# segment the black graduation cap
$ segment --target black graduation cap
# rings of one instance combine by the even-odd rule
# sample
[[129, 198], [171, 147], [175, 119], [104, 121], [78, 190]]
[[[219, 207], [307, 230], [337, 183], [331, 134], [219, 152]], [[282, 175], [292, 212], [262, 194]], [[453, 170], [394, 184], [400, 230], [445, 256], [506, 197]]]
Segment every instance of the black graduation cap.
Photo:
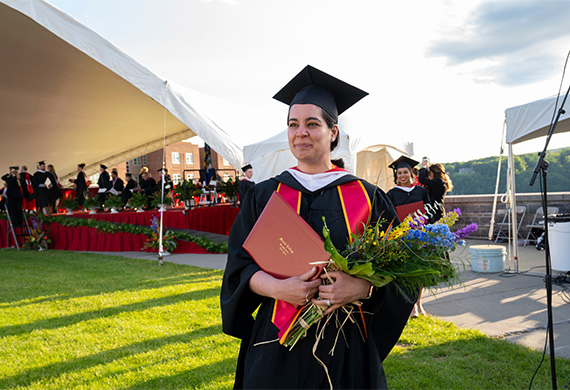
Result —
[[86, 164], [85, 163], [82, 163], [78, 164], [79, 167], [84, 168]]
[[103, 164], [100, 164], [100, 167], [105, 170], [107, 169], [107, 166]]
[[248, 164], [246, 165], [241, 168], [243, 172], [247, 171], [248, 169], [252, 169], [252, 168], [251, 164]]
[[364, 97], [368, 95], [368, 93], [311, 66], [309, 64], [280, 90], [273, 98], [290, 106], [294, 104], [314, 104], [322, 108], [338, 121], [338, 116]]
[[9, 170], [19, 170], [19, 167], [17, 166], [11, 166], [10, 165]]
[[38, 162], [38, 166], [45, 165], [45, 161], [41, 160], [43, 161]]
[[391, 169], [396, 170], [400, 168], [409, 168], [410, 170], [414, 167], [419, 164], [419, 162], [405, 156], [401, 156], [393, 162], [389, 166]]

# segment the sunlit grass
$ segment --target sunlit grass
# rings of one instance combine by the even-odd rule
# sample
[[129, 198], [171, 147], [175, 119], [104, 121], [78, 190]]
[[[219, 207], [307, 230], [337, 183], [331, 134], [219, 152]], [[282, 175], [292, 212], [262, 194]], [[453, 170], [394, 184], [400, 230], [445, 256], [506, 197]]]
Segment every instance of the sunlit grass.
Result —
[[[168, 263], [159, 267], [156, 262], [95, 254], [51, 251], [40, 252], [0, 250], [0, 388], [37, 389], [227, 389], [232, 388], [239, 341], [222, 334], [219, 301], [222, 272]], [[410, 320], [398, 345], [384, 363], [389, 386], [394, 389], [526, 389], [540, 360], [541, 353], [500, 340], [493, 340], [476, 331], [460, 329], [450, 324], [429, 317]], [[550, 388], [550, 370], [547, 358], [534, 383], [533, 390]], [[570, 380], [570, 362], [561, 358], [557, 368], [560, 388]]]

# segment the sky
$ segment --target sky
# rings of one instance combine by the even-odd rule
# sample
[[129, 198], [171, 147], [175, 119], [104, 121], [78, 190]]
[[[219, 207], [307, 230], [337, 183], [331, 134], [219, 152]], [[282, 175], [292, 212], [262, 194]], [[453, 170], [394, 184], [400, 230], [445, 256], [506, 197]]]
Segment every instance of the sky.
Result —
[[[499, 155], [505, 109], [557, 94], [560, 87], [564, 95], [570, 83], [570, 77], [562, 78], [565, 63], [570, 47], [570, 2], [549, 0], [428, 0], [388, 1], [362, 0], [49, 0], [52, 4], [100, 34], [159, 76], [208, 95], [275, 113], [275, 120], [266, 124], [267, 130], [237, 135], [226, 129], [242, 146], [268, 138], [286, 128], [287, 106], [272, 99], [273, 95], [305, 66], [309, 64], [362, 89], [370, 94], [341, 116], [340, 129], [361, 138], [360, 146], [387, 144], [403, 149], [405, 143], [413, 143], [414, 157], [429, 156], [432, 162], [448, 163]], [[516, 154], [542, 151], [546, 142], [544, 137], [513, 146]], [[570, 134], [554, 134], [548, 150], [570, 146]]]

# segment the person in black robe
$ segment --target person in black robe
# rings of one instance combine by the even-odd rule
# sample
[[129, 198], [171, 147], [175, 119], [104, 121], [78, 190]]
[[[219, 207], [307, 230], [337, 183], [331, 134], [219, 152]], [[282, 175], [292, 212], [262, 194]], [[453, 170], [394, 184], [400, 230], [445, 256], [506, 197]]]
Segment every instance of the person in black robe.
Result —
[[128, 173], [126, 175], [126, 184], [124, 188], [121, 193], [121, 198], [122, 200], [125, 204], [126, 205], [128, 201], [132, 196], [134, 190], [137, 186], [137, 185], [136, 181], [132, 178], [132, 174]]
[[88, 194], [88, 188], [86, 175], [84, 171], [85, 163], [81, 163], [77, 165], [77, 169], [78, 173], [76, 179], [68, 179], [75, 184], [75, 197], [81, 209]]
[[[338, 115], [367, 94], [334, 78], [342, 86], [326, 90], [313, 83], [332, 77], [308, 66], [292, 82], [309, 71], [314, 77], [305, 77], [310, 81], [295, 86], [295, 91], [286, 98], [281, 92], [274, 97], [290, 105], [288, 134], [290, 149], [299, 162], [297, 166], [275, 177], [257, 184], [247, 194], [231, 231], [228, 244], [228, 260], [224, 274], [221, 295], [222, 320], [224, 333], [241, 338], [234, 388], [329, 388], [329, 382], [335, 388], [387, 388], [382, 362], [396, 343], [408, 319], [413, 303], [403, 295], [393, 283], [380, 288], [372, 288], [368, 281], [339, 272], [328, 273], [336, 280], [330, 285], [323, 285], [319, 279], [313, 280], [315, 270], [287, 279], [277, 279], [261, 270], [242, 245], [262, 212], [269, 199], [280, 183], [301, 192], [299, 215], [322, 237], [323, 216], [330, 230], [333, 244], [338, 248], [344, 248], [348, 241], [348, 231], [337, 187], [360, 179], [339, 168], [331, 168], [330, 152], [338, 143]], [[334, 313], [342, 323], [347, 315], [340, 307], [355, 300], [363, 300], [362, 309], [367, 336], [362, 336], [363, 323], [361, 317], [354, 323], [347, 321], [340, 333], [335, 320], [328, 323], [314, 353], [327, 367], [329, 376], [313, 355], [317, 326], [311, 327], [303, 338], [290, 350], [278, 343], [278, 328], [271, 322], [275, 298], [299, 306], [310, 300], [326, 310], [325, 314]], [[395, 210], [385, 193], [373, 185], [361, 180], [362, 187], [371, 201], [371, 222], [383, 218], [382, 229], [389, 223], [399, 223]], [[358, 93], [338, 93], [338, 88]], [[343, 99], [349, 95], [350, 103]]]
[[253, 174], [253, 170], [252, 165], [248, 164], [241, 168], [244, 174], [244, 178], [240, 182], [238, 186], [238, 192], [240, 203], [241, 208], [241, 202], [243, 202], [247, 193], [251, 188], [255, 186], [255, 182], [252, 179]]
[[110, 191], [115, 195], [117, 195], [121, 194], [124, 188], [124, 183], [122, 179], [118, 176], [118, 171], [114, 169], [113, 169], [111, 173], [111, 187]]
[[42, 212], [47, 215], [50, 215], [48, 207], [49, 206], [48, 189], [48, 184], [50, 186], [54, 185], [46, 169], [46, 165], [44, 161], [40, 161], [38, 164], [38, 170], [34, 174], [32, 178], [33, 185], [36, 202], [36, 207], [38, 212]]
[[32, 176], [27, 172], [27, 166], [23, 165], [21, 168], [20, 177], [20, 181], [22, 189], [23, 198], [29, 202], [32, 202], [34, 197], [33, 186]]
[[2, 180], [6, 182], [7, 186], [6, 193], [6, 206], [11, 220], [14, 227], [20, 227], [23, 223], [23, 210], [22, 205], [23, 197], [19, 175], [18, 168], [17, 166], [12, 166], [9, 173], [2, 176]]
[[47, 171], [49, 175], [50, 179], [55, 185], [48, 187], [48, 200], [50, 212], [58, 213], [58, 207], [59, 199], [61, 199], [63, 195], [62, 189], [55, 168], [51, 163], [47, 167]]
[[143, 172], [142, 175], [142, 182], [141, 180], [140, 185], [141, 191], [142, 189], [147, 197], [148, 197], [147, 208], [151, 208], [152, 198], [158, 190], [157, 185], [155, 179], [150, 176], [149, 172]]
[[[415, 185], [415, 177], [412, 169], [420, 163], [405, 156], [400, 157], [388, 166], [393, 169], [394, 179], [396, 186], [389, 190], [387, 194], [393, 205], [396, 207], [417, 202], [422, 202], [425, 207], [431, 204], [430, 198], [426, 189], [419, 185]], [[413, 318], [426, 314], [421, 302], [421, 298], [422, 292], [420, 291], [411, 314]], [[431, 216], [428, 220], [430, 222], [435, 222]]]
[[107, 166], [101, 163], [100, 168], [100, 175], [98, 181], [98, 185], [99, 189], [97, 198], [101, 208], [102, 208], [107, 196], [109, 191], [112, 187], [112, 185], [109, 173], [107, 171]]
[[[171, 192], [174, 186], [173, 182], [167, 168], [164, 168], [164, 194], [165, 196]], [[162, 189], [162, 180], [163, 182], [162, 175], [162, 168], [158, 170], [158, 171], [161, 176], [161, 178], [158, 183], [157, 187], [159, 191]]]
[[435, 221], [439, 220], [445, 212], [444, 201], [446, 193], [453, 189], [453, 185], [451, 180], [445, 171], [444, 166], [438, 163], [429, 165], [429, 158], [424, 158], [422, 162], [422, 167], [419, 171], [418, 178], [419, 182], [428, 189], [429, 195], [432, 202], [432, 206], [436, 209], [436, 214], [434, 218]]

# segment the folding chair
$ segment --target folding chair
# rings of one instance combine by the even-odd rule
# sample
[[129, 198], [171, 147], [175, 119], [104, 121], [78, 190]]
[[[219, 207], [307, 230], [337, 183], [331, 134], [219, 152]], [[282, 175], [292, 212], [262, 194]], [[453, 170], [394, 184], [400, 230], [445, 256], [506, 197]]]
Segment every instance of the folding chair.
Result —
[[[510, 210], [508, 207], [503, 210], [498, 210], [496, 214], [500, 215], [504, 214], [502, 221], [496, 224], [499, 228], [496, 234], [495, 243], [500, 239], [504, 239], [508, 240], [510, 230], [511, 226], [510, 217]], [[516, 206], [516, 212], [518, 221], [517, 230], [517, 236], [515, 239], [519, 237], [520, 228], [526, 214], [527, 206]]]
[[[542, 233], [537, 234], [532, 231], [537, 228], [541, 232], [544, 230], [544, 224], [540, 222], [544, 217], [543, 207], [539, 207], [536, 211], [531, 224], [525, 225], [529, 229], [525, 241], [526, 243], [530, 243], [532, 240], [535, 244], [538, 238]], [[547, 215], [556, 214], [558, 213], [559, 209], [558, 207], [547, 207]], [[533, 238], [529, 238], [532, 234]]]

